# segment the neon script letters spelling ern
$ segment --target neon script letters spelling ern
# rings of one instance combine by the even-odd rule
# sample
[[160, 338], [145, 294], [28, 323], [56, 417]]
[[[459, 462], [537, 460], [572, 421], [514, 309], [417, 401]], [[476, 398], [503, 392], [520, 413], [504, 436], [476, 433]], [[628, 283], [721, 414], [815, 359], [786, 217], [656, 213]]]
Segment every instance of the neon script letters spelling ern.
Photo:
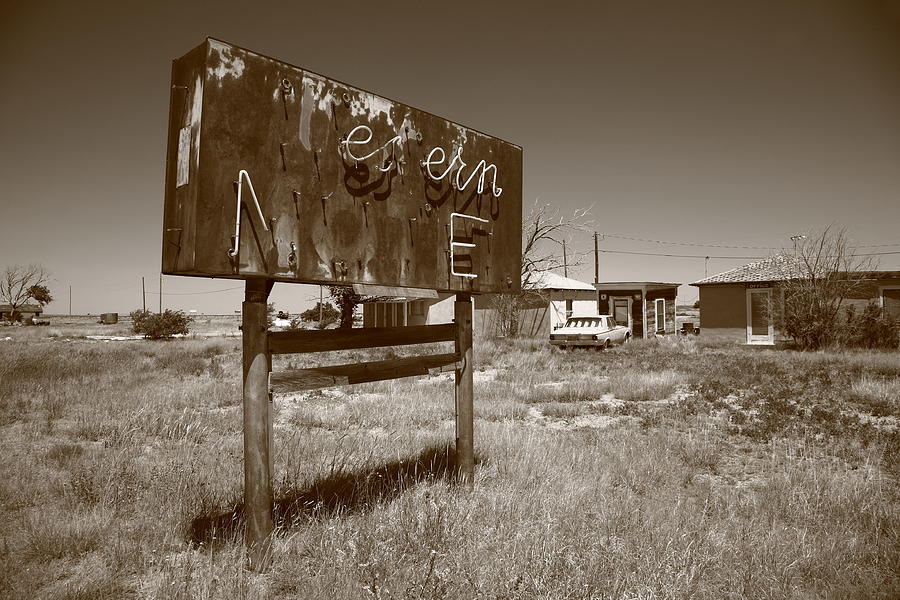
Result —
[[[488, 172], [492, 171], [491, 190], [492, 196], [499, 197], [503, 190], [497, 183], [498, 170], [495, 164], [489, 164], [484, 160], [480, 160], [466, 178], [464, 174], [464, 169], [468, 164], [462, 159], [463, 147], [457, 147], [445, 169], [437, 174], [432, 171], [432, 167], [444, 164], [447, 160], [446, 150], [439, 146], [435, 146], [428, 154], [425, 160], [421, 164], [427, 176], [436, 181], [440, 181], [451, 174], [455, 165], [459, 165], [451, 179], [455, 188], [462, 191], [477, 177], [477, 193], [483, 193]], [[395, 144], [402, 149], [402, 139], [400, 135], [395, 136], [374, 150], [362, 156], [356, 156], [351, 150], [351, 145], [363, 145], [371, 142], [373, 135], [372, 129], [365, 125], [359, 125], [354, 128], [340, 141], [339, 150], [345, 153], [352, 160], [357, 163], [372, 157], [380, 152], [385, 156], [384, 165], [377, 168], [383, 172], [389, 171], [394, 165], [393, 157]], [[389, 163], [386, 156], [389, 146], [391, 159]]]

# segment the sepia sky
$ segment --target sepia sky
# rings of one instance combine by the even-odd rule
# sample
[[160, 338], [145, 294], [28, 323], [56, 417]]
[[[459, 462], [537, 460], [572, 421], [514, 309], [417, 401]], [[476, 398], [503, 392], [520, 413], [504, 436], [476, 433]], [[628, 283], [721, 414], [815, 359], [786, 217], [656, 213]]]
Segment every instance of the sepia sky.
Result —
[[[790, 236], [837, 223], [870, 252], [900, 252], [900, 0], [817, 0], [633, 2], [355, 2], [62, 2], [13, 0], [6, 4], [0, 30], [0, 264], [39, 262], [52, 272], [50, 313], [67, 313], [70, 284], [73, 313], [127, 312], [141, 306], [141, 276], [147, 277], [147, 307], [157, 306], [171, 61], [213, 36], [420, 108], [523, 146], [525, 210], [537, 199], [567, 212], [592, 205], [593, 229], [607, 234], [600, 246], [607, 251], [742, 257], [766, 256], [771, 250], [659, 244], [622, 238], [770, 248], [790, 246]], [[704, 259], [609, 253], [601, 254], [601, 280], [691, 282], [704, 277]], [[241, 282], [165, 277], [164, 307], [228, 314], [240, 308]], [[278, 283], [272, 297], [278, 308], [295, 312], [306, 307], [318, 288]], [[710, 258], [709, 275], [749, 262], [749, 258]], [[590, 232], [570, 237], [570, 250], [593, 250]], [[569, 275], [593, 280], [593, 255]], [[900, 270], [900, 253], [880, 256], [880, 268]], [[680, 302], [696, 299], [696, 288], [680, 287]]]

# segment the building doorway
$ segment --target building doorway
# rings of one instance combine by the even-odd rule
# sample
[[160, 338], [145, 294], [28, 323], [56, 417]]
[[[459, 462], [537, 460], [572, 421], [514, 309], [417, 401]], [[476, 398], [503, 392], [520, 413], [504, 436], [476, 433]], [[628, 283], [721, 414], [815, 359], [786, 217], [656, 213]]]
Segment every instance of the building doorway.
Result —
[[774, 344], [774, 325], [772, 317], [772, 291], [770, 288], [747, 290], [747, 344]]
[[619, 325], [627, 325], [630, 329], [632, 326], [632, 299], [629, 297], [619, 297], [611, 296], [610, 299], [611, 314]]

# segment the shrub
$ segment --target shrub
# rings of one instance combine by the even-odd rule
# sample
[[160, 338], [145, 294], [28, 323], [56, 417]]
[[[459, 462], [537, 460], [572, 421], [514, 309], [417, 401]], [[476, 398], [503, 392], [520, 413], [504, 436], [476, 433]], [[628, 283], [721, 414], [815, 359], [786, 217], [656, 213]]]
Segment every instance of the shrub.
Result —
[[862, 313], [857, 316], [852, 306], [847, 308], [847, 329], [849, 333], [842, 341], [845, 345], [869, 348], [896, 349], [900, 344], [900, 321], [882, 313], [882, 309], [874, 302], [870, 302], [864, 309]]
[[[339, 321], [341, 314], [331, 303], [321, 303], [317, 302], [316, 306], [308, 310], [302, 312], [299, 316], [301, 321], [312, 322], [319, 322], [320, 329]], [[320, 321], [320, 303], [321, 305], [321, 313], [322, 317]]]
[[135, 334], [142, 335], [150, 339], [160, 339], [169, 338], [177, 334], [186, 335], [189, 331], [189, 325], [193, 319], [180, 311], [166, 310], [162, 313], [153, 313], [141, 310], [134, 311], [130, 314], [133, 324], [132, 328]]

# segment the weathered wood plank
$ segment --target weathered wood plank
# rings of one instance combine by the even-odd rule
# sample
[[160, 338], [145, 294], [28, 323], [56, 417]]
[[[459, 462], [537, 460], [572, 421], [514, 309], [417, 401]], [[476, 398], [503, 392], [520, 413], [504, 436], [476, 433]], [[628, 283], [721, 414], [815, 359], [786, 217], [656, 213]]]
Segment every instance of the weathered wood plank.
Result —
[[273, 354], [305, 353], [352, 349], [451, 341], [456, 340], [456, 324], [436, 325], [320, 330], [308, 330], [273, 332], [268, 333], [269, 351]]
[[456, 364], [459, 356], [455, 353], [447, 353], [362, 363], [330, 366], [279, 372], [273, 372], [271, 376], [271, 385], [274, 392], [281, 393], [376, 381], [429, 374], [430, 370]]
[[460, 359], [457, 364], [455, 375], [456, 417], [456, 434], [457, 458], [461, 479], [470, 489], [474, 484], [474, 437], [473, 336], [472, 324], [473, 320], [473, 311], [471, 297], [468, 293], [457, 293], [454, 305], [455, 322], [458, 327], [455, 347]]
[[267, 570], [271, 547], [271, 535], [273, 530], [272, 443], [271, 409], [268, 388], [268, 377], [271, 367], [266, 334], [266, 303], [273, 284], [272, 280], [247, 279], [245, 287], [245, 300], [242, 305], [243, 353], [243, 423], [244, 455], [244, 503], [246, 515], [245, 538], [248, 554], [249, 568], [258, 572]]
[[426, 298], [437, 299], [438, 295], [437, 291], [433, 289], [426, 289], [405, 287], [362, 284], [353, 284], [353, 290], [358, 294], [366, 296], [400, 297], [409, 298]]

